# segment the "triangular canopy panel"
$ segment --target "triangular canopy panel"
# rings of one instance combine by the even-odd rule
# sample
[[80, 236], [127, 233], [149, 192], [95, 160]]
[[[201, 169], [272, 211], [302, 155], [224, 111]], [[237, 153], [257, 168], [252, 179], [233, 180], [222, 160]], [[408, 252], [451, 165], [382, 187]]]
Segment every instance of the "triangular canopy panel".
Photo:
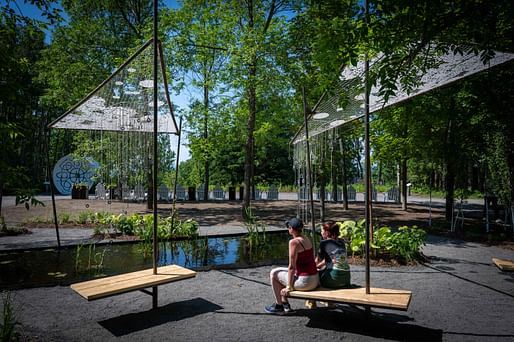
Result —
[[[464, 54], [457, 54], [449, 53], [436, 58], [435, 65], [423, 74], [418, 73], [418, 83], [409, 89], [405, 89], [398, 81], [396, 85], [397, 91], [385, 102], [382, 97], [378, 95], [380, 84], [373, 86], [370, 93], [369, 107], [370, 113], [375, 112], [463, 78], [470, 76], [491, 67], [507, 62], [514, 59], [514, 54], [497, 52], [485, 65], [478, 55], [472, 53]], [[360, 62], [355, 66], [351, 66], [344, 69], [333, 91], [325, 93], [314, 108], [313, 113], [309, 115], [307, 123], [310, 137], [340, 126], [354, 120], [361, 118], [364, 114], [364, 62]], [[305, 126], [293, 138], [293, 145], [305, 140]], [[371, 69], [380, 58], [378, 58], [370, 63]]]
[[[50, 128], [57, 128], [81, 130], [144, 132], [153, 132], [153, 39], [147, 42], [126, 61], [108, 78], [87, 96], [68, 111], [49, 125]], [[158, 109], [158, 133], [178, 133], [177, 127], [169, 95], [164, 61], [161, 44], [158, 44], [158, 99], [157, 103]]]

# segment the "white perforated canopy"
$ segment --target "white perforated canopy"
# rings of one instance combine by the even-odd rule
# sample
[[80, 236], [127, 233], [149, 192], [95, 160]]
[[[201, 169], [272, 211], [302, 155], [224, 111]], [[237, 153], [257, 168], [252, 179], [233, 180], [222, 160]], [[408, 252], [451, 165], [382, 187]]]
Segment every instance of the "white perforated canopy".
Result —
[[[153, 40], [149, 40], [92, 92], [59, 118], [48, 125], [52, 128], [58, 128], [80, 130], [120, 131], [137, 132], [153, 132]], [[173, 110], [169, 95], [165, 67], [161, 45], [158, 43], [158, 66], [157, 71], [158, 83], [158, 133], [178, 133], [176, 122], [173, 114]]]
[[[387, 102], [378, 94], [381, 84], [373, 85], [370, 93], [369, 106], [370, 113], [376, 112], [382, 109], [396, 104], [458, 80], [472, 75], [494, 66], [507, 62], [514, 59], [514, 54], [497, 52], [485, 65], [478, 55], [471, 53], [458, 54], [448, 53], [436, 58], [435, 65], [424, 73], [418, 72], [416, 85], [407, 90], [403, 87], [399, 81], [395, 84], [397, 89], [394, 95], [389, 97]], [[338, 82], [332, 91], [324, 94], [309, 116], [308, 121], [309, 136], [313, 136], [337, 127], [354, 120], [361, 118], [364, 114], [364, 96], [363, 92], [364, 62], [360, 62], [355, 66], [351, 66], [344, 69], [341, 74]], [[293, 140], [293, 145], [305, 140], [305, 126], [297, 133]], [[380, 59], [380, 57], [370, 62], [370, 69]]]

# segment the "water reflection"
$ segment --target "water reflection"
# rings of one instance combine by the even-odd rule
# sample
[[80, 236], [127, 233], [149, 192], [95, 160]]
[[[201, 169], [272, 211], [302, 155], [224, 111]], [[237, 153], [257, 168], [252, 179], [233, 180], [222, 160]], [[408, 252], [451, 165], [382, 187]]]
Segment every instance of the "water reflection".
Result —
[[[80, 246], [58, 250], [52, 249], [15, 252], [7, 252], [0, 254], [0, 289], [55, 285], [59, 284], [66, 285], [76, 282], [104, 276], [130, 272], [152, 267], [151, 247], [142, 243], [128, 243], [122, 244]], [[235, 237], [201, 238], [192, 240], [159, 242], [159, 265], [175, 264], [194, 269], [201, 269], [213, 267], [239, 267], [286, 262], [288, 237], [286, 233], [273, 234], [269, 233], [259, 241], [249, 241], [245, 236]]]

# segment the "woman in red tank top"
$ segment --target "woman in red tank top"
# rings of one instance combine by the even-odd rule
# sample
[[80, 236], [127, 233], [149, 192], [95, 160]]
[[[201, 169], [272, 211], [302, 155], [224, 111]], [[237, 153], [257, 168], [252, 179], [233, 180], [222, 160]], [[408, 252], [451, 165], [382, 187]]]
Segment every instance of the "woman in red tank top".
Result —
[[286, 222], [288, 231], [292, 238], [289, 242], [289, 262], [288, 267], [280, 267], [272, 269], [270, 273], [270, 279], [275, 300], [274, 304], [265, 307], [265, 312], [276, 314], [289, 313], [291, 309], [286, 297], [289, 291], [295, 290], [306, 291], [315, 289], [319, 284], [319, 277], [314, 258], [312, 241], [302, 235], [303, 223], [299, 218], [294, 218]]

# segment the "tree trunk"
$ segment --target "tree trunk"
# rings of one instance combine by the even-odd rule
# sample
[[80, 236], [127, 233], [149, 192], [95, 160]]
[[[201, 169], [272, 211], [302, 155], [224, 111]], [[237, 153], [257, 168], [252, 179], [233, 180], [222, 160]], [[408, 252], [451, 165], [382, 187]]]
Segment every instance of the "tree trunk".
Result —
[[250, 202], [252, 183], [252, 173], [254, 158], [254, 135], [256, 115], [256, 88], [255, 81], [257, 68], [256, 67], [256, 60], [255, 57], [249, 68], [249, 82], [248, 97], [249, 113], [247, 123], [247, 138], [245, 146], [244, 182], [244, 194], [242, 211], [243, 219], [248, 219], [247, 211], [250, 206]]
[[447, 173], [445, 177], [446, 202], [445, 209], [445, 217], [448, 222], [451, 222], [453, 214], [454, 191], [455, 180], [455, 176], [453, 171], [453, 167], [449, 161], [447, 167]]
[[[396, 166], [396, 186], [401, 192], [401, 163], [398, 163]], [[401, 201], [400, 200], [400, 196], [398, 196], [397, 202]]]
[[380, 161], [379, 160], [378, 165], [377, 180], [377, 184], [380, 185], [384, 184], [383, 183], [382, 176], [382, 162]]
[[343, 208], [344, 210], [348, 210], [348, 203], [347, 182], [346, 161], [346, 155], [343, 142], [342, 143], [342, 140], [339, 141], [340, 145], [340, 149], [342, 157], [341, 158], [342, 178], [342, 186], [343, 204]]
[[[204, 133], [203, 131], [204, 142], [207, 147], [208, 137], [208, 122], [209, 100], [209, 91], [208, 87], [204, 82]], [[209, 190], [209, 185], [210, 169], [209, 160], [210, 156], [205, 153], [204, 155], [205, 161], [204, 165], [205, 169], [204, 174], [204, 196], [203, 200], [206, 201], [208, 200]], [[204, 75], [204, 80], [208, 76]]]
[[[248, 109], [249, 109], [247, 125], [247, 138], [245, 146], [244, 184], [244, 194], [242, 210], [243, 219], [248, 219], [248, 208], [250, 208], [250, 199], [253, 188], [254, 145], [254, 134], [256, 122], [256, 96], [257, 70], [258, 58], [257, 51], [254, 50], [250, 56], [250, 61], [248, 65]], [[254, 7], [255, 5], [253, 0], [247, 0], [246, 4], [248, 12], [248, 20], [246, 25], [251, 32], [255, 29], [255, 15]], [[277, 9], [275, 0], [272, 0], [269, 6], [269, 10], [261, 33], [265, 34], [270, 26], [272, 19], [276, 13]]]
[[320, 213], [320, 218], [321, 222], [324, 222], [325, 220], [325, 195], [326, 191], [325, 187], [326, 185], [325, 176], [322, 174], [320, 177], [320, 185], [319, 189], [320, 203], [321, 208]]
[[402, 177], [401, 183], [402, 203], [402, 210], [406, 211], [407, 209], [407, 202], [408, 198], [407, 187], [407, 159], [404, 158], [401, 163], [401, 179]]
[[3, 192], [3, 183], [0, 183], [0, 217], [2, 217], [2, 208]]
[[148, 169], [147, 180], [148, 184], [147, 201], [147, 209], [149, 210], [153, 210], [153, 175], [152, 177], [153, 169], [153, 162], [155, 162], [152, 157], [153, 153], [151, 146], [153, 145], [150, 143], [148, 143], [148, 152], [147, 163]]
[[147, 200], [147, 209], [152, 210], [153, 208], [153, 183], [150, 183], [148, 187]]
[[330, 180], [332, 184], [331, 194], [332, 202], [337, 202], [337, 166], [335, 162], [334, 164], [335, 157], [335, 153], [337, 146], [336, 147], [335, 133], [333, 129], [332, 131], [331, 148], [330, 161], [331, 159], [330, 168]]
[[332, 192], [332, 196], [331, 194], [332, 200], [335, 204], [336, 203], [338, 199], [337, 196], [338, 196], [338, 192], [337, 173], [337, 168], [335, 164], [332, 164], [331, 167], [331, 174]]
[[[455, 191], [455, 168], [454, 163], [455, 159], [454, 142], [454, 137], [452, 124], [452, 120], [450, 119], [447, 124], [446, 137], [446, 145], [447, 147], [445, 156], [446, 162], [446, 174], [444, 179], [445, 183], [444, 185], [446, 192], [445, 215], [446, 221], [451, 222], [453, 217], [454, 189]], [[453, 102], [449, 107], [453, 108]]]

